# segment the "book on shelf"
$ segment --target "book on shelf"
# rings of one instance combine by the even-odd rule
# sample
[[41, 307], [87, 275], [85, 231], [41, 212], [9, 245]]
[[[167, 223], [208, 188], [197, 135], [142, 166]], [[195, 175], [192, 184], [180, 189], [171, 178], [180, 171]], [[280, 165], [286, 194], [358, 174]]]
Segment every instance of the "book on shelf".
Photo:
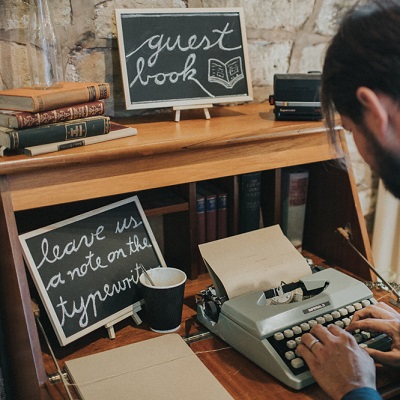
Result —
[[108, 83], [86, 82], [61, 82], [55, 86], [45, 89], [38, 89], [30, 87], [25, 87], [3, 90], [0, 91], [0, 109], [34, 112], [40, 112], [63, 107], [74, 104], [85, 103], [108, 98], [110, 95], [110, 86]]
[[[198, 245], [208, 242], [227, 237], [227, 192], [212, 182], [208, 181], [198, 183], [197, 188], [196, 208], [197, 214], [198, 238]], [[199, 251], [198, 258], [198, 273], [201, 274], [207, 272], [207, 270], [203, 259]]]
[[217, 238], [220, 239], [224, 238], [228, 236], [227, 227], [228, 227], [227, 214], [227, 201], [228, 199], [227, 192], [219, 188], [217, 192]]
[[309, 173], [307, 169], [291, 168], [287, 168], [282, 171], [281, 207], [281, 223], [282, 231], [296, 248], [300, 251], [302, 250], [303, 236], [305, 219]]
[[201, 194], [205, 196], [205, 218], [206, 222], [205, 224], [206, 242], [213, 241], [217, 239], [217, 196], [215, 192], [211, 191], [205, 186], [203, 182], [199, 184], [198, 183], [198, 187], [197, 191]]
[[36, 127], [23, 129], [16, 129], [0, 127], [0, 146], [8, 149], [15, 150], [33, 146], [69, 140], [78, 139], [94, 136], [106, 134], [110, 133], [110, 118], [107, 116], [96, 116], [94, 117], [89, 117], [67, 122], [44, 125]]
[[104, 114], [105, 112], [105, 105], [103, 100], [97, 100], [95, 101], [71, 105], [51, 110], [34, 113], [24, 111], [8, 110], [0, 110], [0, 126], [17, 129], [21, 129], [54, 123], [67, 121]]
[[29, 156], [35, 156], [55, 152], [88, 145], [106, 142], [117, 139], [133, 136], [137, 134], [137, 129], [132, 127], [121, 125], [115, 122], [111, 122], [110, 133], [103, 135], [99, 135], [85, 138], [45, 144], [41, 145], [25, 147], [23, 150], [23, 153]]
[[[205, 199], [205, 195], [197, 191], [196, 196], [196, 205], [197, 227], [197, 243], [198, 245], [202, 244], [206, 242], [206, 220]], [[206, 268], [202, 257], [198, 249], [197, 261], [198, 269], [198, 274], [202, 274], [206, 272]]]
[[261, 210], [261, 179], [262, 175], [261, 172], [252, 172], [240, 176], [239, 197], [239, 232], [243, 233], [255, 230], [260, 228]]
[[201, 193], [197, 192], [196, 195], [196, 203], [197, 225], [197, 230], [198, 244], [201, 244], [206, 242], [206, 229], [205, 208], [205, 195]]
[[221, 239], [227, 237], [227, 223], [228, 225], [227, 216], [227, 191], [218, 184], [211, 181], [206, 181], [202, 183], [203, 187], [207, 189], [210, 192], [216, 195], [216, 202], [217, 226], [216, 230], [217, 230], [216, 238]]

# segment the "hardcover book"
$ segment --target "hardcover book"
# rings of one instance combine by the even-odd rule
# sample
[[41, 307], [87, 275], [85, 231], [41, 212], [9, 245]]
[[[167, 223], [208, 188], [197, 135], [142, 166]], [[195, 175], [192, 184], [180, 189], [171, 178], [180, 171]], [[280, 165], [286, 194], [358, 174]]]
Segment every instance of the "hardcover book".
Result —
[[100, 100], [91, 102], [78, 104], [46, 111], [35, 113], [11, 110], [0, 110], [0, 126], [11, 128], [16, 128], [21, 129], [54, 123], [72, 120], [104, 114], [105, 110], [104, 101]]
[[239, 204], [239, 227], [240, 233], [243, 233], [259, 229], [260, 227], [260, 216], [261, 194], [261, 172], [254, 172], [252, 173], [244, 174], [240, 177]]
[[106, 142], [117, 139], [133, 136], [137, 134], [137, 129], [132, 127], [121, 125], [115, 122], [111, 122], [111, 126], [109, 134], [104, 135], [100, 135], [83, 138], [81, 139], [69, 140], [58, 142], [26, 147], [22, 150], [25, 155], [31, 156], [35, 156], [63, 150], [95, 144]]
[[303, 235], [304, 229], [307, 195], [309, 172], [303, 169], [293, 169], [289, 168], [282, 171], [282, 200], [281, 211], [282, 219], [281, 224], [283, 232], [295, 247], [300, 251], [302, 250]]
[[205, 195], [198, 192], [197, 191], [196, 198], [196, 206], [197, 220], [198, 244], [201, 244], [206, 242], [206, 230], [205, 209]]
[[215, 241], [217, 238], [217, 194], [209, 190], [202, 185], [198, 185], [198, 192], [205, 196], [205, 208], [206, 230], [206, 242]]
[[216, 202], [217, 224], [217, 233], [216, 238], [221, 239], [227, 237], [227, 228], [228, 224], [227, 215], [227, 201], [228, 203], [227, 191], [218, 184], [211, 181], [202, 182], [202, 187], [207, 189], [211, 193], [216, 194]]
[[93, 136], [106, 134], [110, 132], [110, 118], [106, 116], [96, 116], [76, 120], [69, 122], [52, 124], [19, 130], [10, 128], [0, 127], [0, 146], [13, 150], [50, 143], [83, 138]]
[[55, 86], [47, 89], [37, 89], [30, 87], [26, 87], [4, 90], [0, 91], [0, 109], [34, 112], [40, 112], [76, 104], [89, 102], [108, 98], [110, 95], [110, 85], [107, 83], [85, 82], [62, 82]]
[[[202, 244], [206, 242], [206, 216], [205, 203], [206, 199], [204, 194], [197, 192], [196, 195], [196, 204], [197, 226], [197, 243], [198, 245]], [[197, 263], [198, 267], [198, 274], [202, 274], [206, 272], [206, 268], [203, 259], [198, 251]]]
[[224, 191], [220, 189], [217, 193], [217, 238], [220, 239], [224, 238], [228, 236], [227, 229], [228, 222], [227, 221], [227, 193]]

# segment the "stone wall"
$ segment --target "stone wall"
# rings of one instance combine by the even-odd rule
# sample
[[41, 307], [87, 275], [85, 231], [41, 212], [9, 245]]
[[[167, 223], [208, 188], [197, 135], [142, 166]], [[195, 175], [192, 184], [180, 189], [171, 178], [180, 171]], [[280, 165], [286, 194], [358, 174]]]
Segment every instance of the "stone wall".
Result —
[[[342, 16], [356, 1], [351, 0], [145, 0], [48, 0], [63, 52], [63, 61], [66, 80], [108, 81], [113, 86], [113, 98], [107, 103], [108, 113], [112, 115], [120, 115], [125, 114], [116, 33], [114, 10], [118, 8], [143, 8], [244, 7], [249, 55], [255, 102], [265, 101], [272, 92], [273, 75], [277, 73], [317, 71], [321, 69], [324, 51]], [[0, 0], [2, 4], [0, 18], [0, 89], [16, 87], [29, 84], [29, 76], [26, 57], [25, 36], [29, 15], [29, 0]], [[349, 134], [349, 145], [363, 209], [367, 222], [372, 220], [375, 201], [376, 181], [359, 156]]]

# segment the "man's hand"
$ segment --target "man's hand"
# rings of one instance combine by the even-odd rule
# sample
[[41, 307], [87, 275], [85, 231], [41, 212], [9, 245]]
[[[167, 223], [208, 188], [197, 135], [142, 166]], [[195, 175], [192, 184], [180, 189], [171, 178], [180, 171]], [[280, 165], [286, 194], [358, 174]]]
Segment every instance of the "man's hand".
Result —
[[379, 304], [369, 306], [355, 313], [350, 324], [346, 328], [347, 331], [353, 331], [357, 329], [373, 332], [385, 333], [387, 335], [392, 338], [392, 346], [390, 352], [384, 352], [370, 348], [365, 349], [373, 359], [379, 363], [396, 367], [400, 367], [400, 314], [390, 306], [384, 303], [377, 303]]
[[335, 400], [341, 399], [346, 393], [357, 388], [365, 387], [376, 388], [375, 364], [373, 360], [364, 349], [360, 348], [353, 336], [344, 330], [335, 325], [331, 325], [327, 328], [321, 325], [315, 325], [309, 333], [305, 333], [302, 337], [302, 344], [299, 345], [297, 350], [299, 354], [306, 362], [313, 376], [323, 390]]

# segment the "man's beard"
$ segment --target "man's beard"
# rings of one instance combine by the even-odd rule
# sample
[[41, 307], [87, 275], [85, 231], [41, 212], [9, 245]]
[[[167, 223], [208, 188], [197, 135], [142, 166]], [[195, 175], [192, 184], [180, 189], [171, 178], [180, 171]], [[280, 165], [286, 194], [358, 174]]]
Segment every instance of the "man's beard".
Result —
[[368, 139], [369, 145], [369, 150], [372, 152], [375, 163], [373, 169], [380, 177], [387, 190], [393, 194], [396, 198], [400, 199], [400, 154], [396, 154], [389, 150], [384, 149], [380, 143], [376, 139], [373, 133], [366, 126], [362, 126], [362, 131]]

